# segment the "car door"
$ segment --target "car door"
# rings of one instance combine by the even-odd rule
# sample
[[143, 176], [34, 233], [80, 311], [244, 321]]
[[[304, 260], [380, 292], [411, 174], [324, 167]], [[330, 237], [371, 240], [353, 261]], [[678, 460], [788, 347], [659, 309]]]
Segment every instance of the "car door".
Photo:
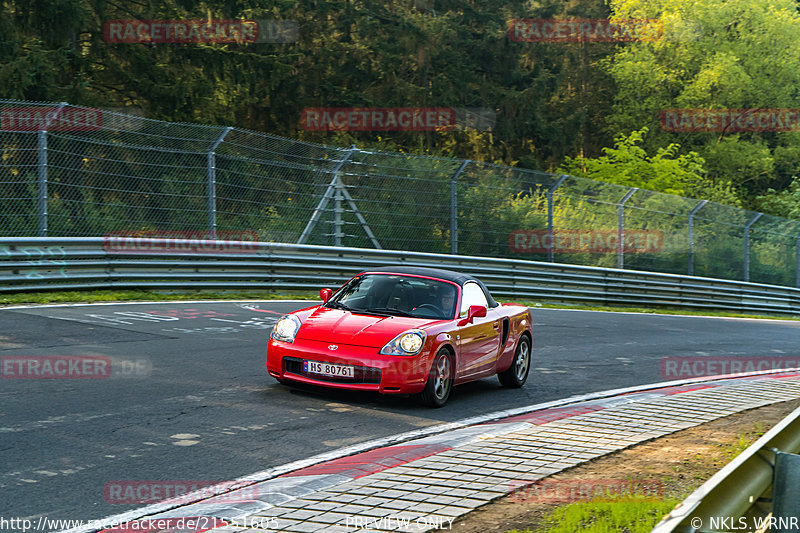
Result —
[[466, 282], [463, 287], [460, 311], [460, 319], [466, 318], [469, 307], [473, 305], [479, 305], [487, 308], [487, 315], [483, 317], [474, 317], [473, 322], [461, 327], [457, 333], [458, 337], [459, 354], [457, 370], [459, 377], [467, 377], [488, 371], [493, 368], [500, 348], [501, 333], [500, 322], [496, 309], [489, 308], [487, 299], [482, 288], [475, 282]]

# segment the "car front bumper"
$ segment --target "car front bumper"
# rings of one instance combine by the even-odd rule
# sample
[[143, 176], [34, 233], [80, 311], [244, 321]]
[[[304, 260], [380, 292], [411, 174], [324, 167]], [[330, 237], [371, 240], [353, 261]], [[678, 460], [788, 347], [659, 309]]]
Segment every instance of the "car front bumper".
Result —
[[[266, 366], [268, 373], [277, 379], [334, 388], [371, 391], [396, 394], [412, 394], [421, 392], [425, 385], [430, 370], [431, 360], [424, 347], [420, 354], [412, 357], [383, 355], [378, 353], [379, 348], [338, 344], [338, 349], [332, 350], [328, 348], [333, 344], [325, 342], [297, 339], [292, 343], [277, 341], [270, 337], [267, 347], [267, 359]], [[354, 378], [324, 376], [303, 371], [303, 360], [350, 366], [354, 366]]]

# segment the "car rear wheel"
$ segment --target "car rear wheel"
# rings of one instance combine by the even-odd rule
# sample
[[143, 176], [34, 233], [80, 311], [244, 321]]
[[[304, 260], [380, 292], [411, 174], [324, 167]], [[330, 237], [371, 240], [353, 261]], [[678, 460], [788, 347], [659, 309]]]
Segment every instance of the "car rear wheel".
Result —
[[527, 336], [522, 336], [519, 340], [512, 364], [506, 371], [498, 373], [498, 378], [503, 387], [516, 388], [522, 387], [527, 379], [530, 370], [531, 356], [530, 342]]
[[418, 396], [420, 402], [431, 407], [442, 407], [447, 401], [453, 386], [453, 379], [454, 375], [453, 366], [453, 359], [451, 355], [447, 350], [443, 348], [437, 354], [432, 365], [428, 379], [424, 389]]

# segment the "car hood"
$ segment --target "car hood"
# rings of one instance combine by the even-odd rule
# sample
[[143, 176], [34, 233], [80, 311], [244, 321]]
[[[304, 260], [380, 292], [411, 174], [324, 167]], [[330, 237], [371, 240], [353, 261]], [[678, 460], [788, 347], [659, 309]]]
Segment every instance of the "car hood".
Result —
[[400, 333], [413, 328], [422, 328], [436, 321], [427, 319], [391, 316], [380, 316], [357, 314], [342, 310], [320, 307], [304, 320], [297, 334], [296, 338], [303, 340], [310, 340], [359, 346], [381, 348]]

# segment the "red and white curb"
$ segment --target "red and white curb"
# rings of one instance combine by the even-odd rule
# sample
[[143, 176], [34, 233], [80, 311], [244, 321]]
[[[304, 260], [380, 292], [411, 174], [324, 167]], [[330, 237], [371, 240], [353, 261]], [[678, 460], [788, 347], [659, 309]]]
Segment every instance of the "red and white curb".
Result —
[[[451, 519], [505, 494], [525, 483], [541, 478], [583, 461], [639, 442], [750, 408], [800, 397], [800, 371], [775, 370], [742, 375], [708, 377], [598, 392], [489, 414], [368, 442], [294, 462], [237, 479], [214, 492], [214, 487], [181, 497], [179, 502], [163, 502], [106, 518], [68, 531], [74, 533], [131, 531], [131, 521], [150, 519], [152, 527], [136, 525], [139, 532], [240, 531], [319, 531], [394, 530], [423, 531], [427, 525], [439, 526], [443, 523], [419, 522], [421, 516], [414, 509], [437, 509], [439, 517]], [[512, 439], [541, 435], [560, 424], [562, 433], [573, 419], [585, 425], [605, 413], [616, 416], [627, 411], [655, 408], [656, 413], [660, 412], [659, 402], [676, 409], [673, 424], [638, 436], [621, 438], [614, 449], [598, 449], [546, 468], [524, 470], [517, 467], [511, 477], [502, 470], [509, 465], [501, 463], [492, 471], [492, 460], [503, 461], [502, 443]], [[448, 492], [458, 496], [458, 475], [440, 473], [451, 465], [460, 463], [459, 452], [479, 457], [488, 442], [496, 446], [484, 462], [463, 460], [464, 464], [488, 468], [483, 478], [495, 480], [461, 499], [437, 497], [437, 493]], [[389, 497], [410, 505], [402, 509], [375, 506], [371, 513], [364, 514], [364, 501], [387, 502]], [[429, 477], [431, 486], [444, 480], [448, 474], [450, 479], [438, 490], [425, 492], [424, 485]], [[682, 420], [680, 413], [684, 407], [702, 414]], [[204, 517], [205, 521], [182, 522], [179, 518]], [[726, 407], [721, 400], [729, 396], [737, 398]], [[354, 518], [342, 519], [348, 508]], [[394, 518], [395, 522], [377, 521], [385, 517]], [[411, 496], [403, 496], [402, 490], [415, 492]], [[778, 391], [772, 384], [787, 384]], [[620, 434], [631, 433], [620, 426]], [[409, 482], [387, 484], [388, 480]], [[702, 397], [715, 394], [711, 401]]]

